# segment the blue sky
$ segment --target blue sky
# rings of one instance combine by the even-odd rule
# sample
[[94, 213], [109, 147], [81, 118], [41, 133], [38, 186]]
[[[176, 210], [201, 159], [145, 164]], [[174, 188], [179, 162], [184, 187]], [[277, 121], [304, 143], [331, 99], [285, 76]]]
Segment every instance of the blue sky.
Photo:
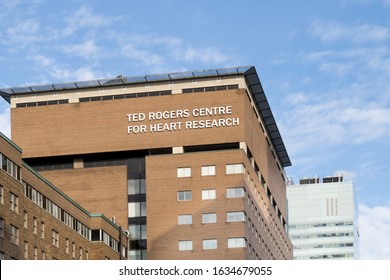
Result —
[[[270, 1], [249, 0], [199, 1], [168, 0], [164, 1], [86, 0], [52, 1], [46, 0], [0, 0], [0, 88], [105, 78], [121, 75], [129, 76], [236, 66], [254, 65], [258, 72], [291, 159], [293, 166], [285, 169], [296, 183], [302, 177], [334, 175], [340, 172], [354, 182], [360, 210], [361, 257], [367, 259], [390, 259], [390, 151], [390, 0]], [[10, 132], [8, 103], [0, 99], [0, 130], [9, 136]]]

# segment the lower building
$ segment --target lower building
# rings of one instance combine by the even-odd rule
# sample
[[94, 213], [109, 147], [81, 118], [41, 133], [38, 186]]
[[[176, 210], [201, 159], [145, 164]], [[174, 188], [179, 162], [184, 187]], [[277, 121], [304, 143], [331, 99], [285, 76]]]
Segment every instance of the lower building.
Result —
[[336, 177], [324, 177], [321, 183], [319, 178], [309, 178], [301, 179], [300, 184], [295, 185], [290, 181], [287, 187], [288, 211], [288, 227], [290, 240], [293, 244], [293, 256], [296, 260], [319, 259], [359, 259], [359, 247], [358, 214], [357, 203], [352, 181], [344, 181], [342, 176]]
[[7, 137], [0, 133], [0, 259], [65, 260], [97, 260], [126, 258], [128, 243], [127, 235], [122, 231], [120, 227], [101, 214], [94, 214], [87, 211], [44, 178], [22, 160], [22, 150]]

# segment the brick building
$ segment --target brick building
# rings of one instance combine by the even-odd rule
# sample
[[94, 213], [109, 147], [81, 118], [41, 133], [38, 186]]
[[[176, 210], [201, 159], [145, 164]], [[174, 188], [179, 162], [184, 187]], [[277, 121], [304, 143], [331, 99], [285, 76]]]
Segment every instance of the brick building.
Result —
[[201, 71], [136, 77], [119, 77], [111, 79], [18, 88], [2, 89], [0, 93], [11, 105], [12, 139], [22, 147], [24, 161], [37, 170], [70, 197], [90, 211], [103, 213], [128, 229], [131, 235], [129, 259], [292, 259], [292, 245], [286, 233], [286, 191], [284, 167], [292, 165], [254, 66]]
[[122, 247], [123, 258], [126, 257], [127, 238], [125, 234], [119, 234], [121, 231], [119, 227], [101, 214], [91, 214], [40, 175], [22, 160], [22, 150], [4, 135], [0, 133], [0, 259], [59, 259], [63, 260], [82, 259], [90, 259], [94, 260], [105, 259], [121, 259], [119, 252]]

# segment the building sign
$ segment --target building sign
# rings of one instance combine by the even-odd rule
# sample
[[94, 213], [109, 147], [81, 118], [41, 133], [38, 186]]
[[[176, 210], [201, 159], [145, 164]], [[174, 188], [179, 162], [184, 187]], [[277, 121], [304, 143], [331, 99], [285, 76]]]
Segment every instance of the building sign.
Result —
[[[233, 115], [232, 106], [227, 106], [209, 107], [195, 108], [191, 110], [187, 109], [182, 109], [166, 111], [160, 111], [144, 113], [142, 112], [127, 114], [127, 119], [129, 123], [127, 130], [128, 134], [150, 133], [174, 131], [200, 129], [226, 127], [239, 126], [239, 118], [230, 116]], [[191, 117], [191, 121], [187, 119]], [[144, 123], [148, 120], [148, 124]]]

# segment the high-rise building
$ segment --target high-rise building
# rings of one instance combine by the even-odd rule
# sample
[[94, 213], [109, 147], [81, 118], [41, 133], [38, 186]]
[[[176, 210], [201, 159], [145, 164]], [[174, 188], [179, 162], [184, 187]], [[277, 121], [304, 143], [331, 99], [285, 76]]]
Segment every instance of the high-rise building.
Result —
[[307, 178], [301, 179], [299, 184], [295, 185], [292, 183], [287, 185], [288, 213], [288, 221], [289, 235], [290, 239], [293, 244], [293, 253], [294, 259], [300, 260], [313, 259], [359, 259], [359, 244], [358, 221], [358, 214], [357, 203], [352, 181], [344, 181], [342, 176], [329, 177], [323, 178], [321, 183], [319, 178]]
[[78, 260], [89, 259], [93, 260], [110, 259], [123, 259], [127, 257], [128, 238], [119, 227], [102, 214], [90, 213], [35, 171], [22, 160], [22, 149], [0, 132], [0, 259], [21, 259], [50, 260], [54, 259], [71, 260]]
[[254, 66], [135, 77], [127, 77], [72, 83], [2, 89], [0, 93], [11, 104], [11, 125], [12, 139], [22, 147], [25, 161], [89, 211], [100, 211], [131, 232], [130, 259], [292, 259], [292, 246], [286, 231], [286, 192], [284, 167], [292, 165]]

